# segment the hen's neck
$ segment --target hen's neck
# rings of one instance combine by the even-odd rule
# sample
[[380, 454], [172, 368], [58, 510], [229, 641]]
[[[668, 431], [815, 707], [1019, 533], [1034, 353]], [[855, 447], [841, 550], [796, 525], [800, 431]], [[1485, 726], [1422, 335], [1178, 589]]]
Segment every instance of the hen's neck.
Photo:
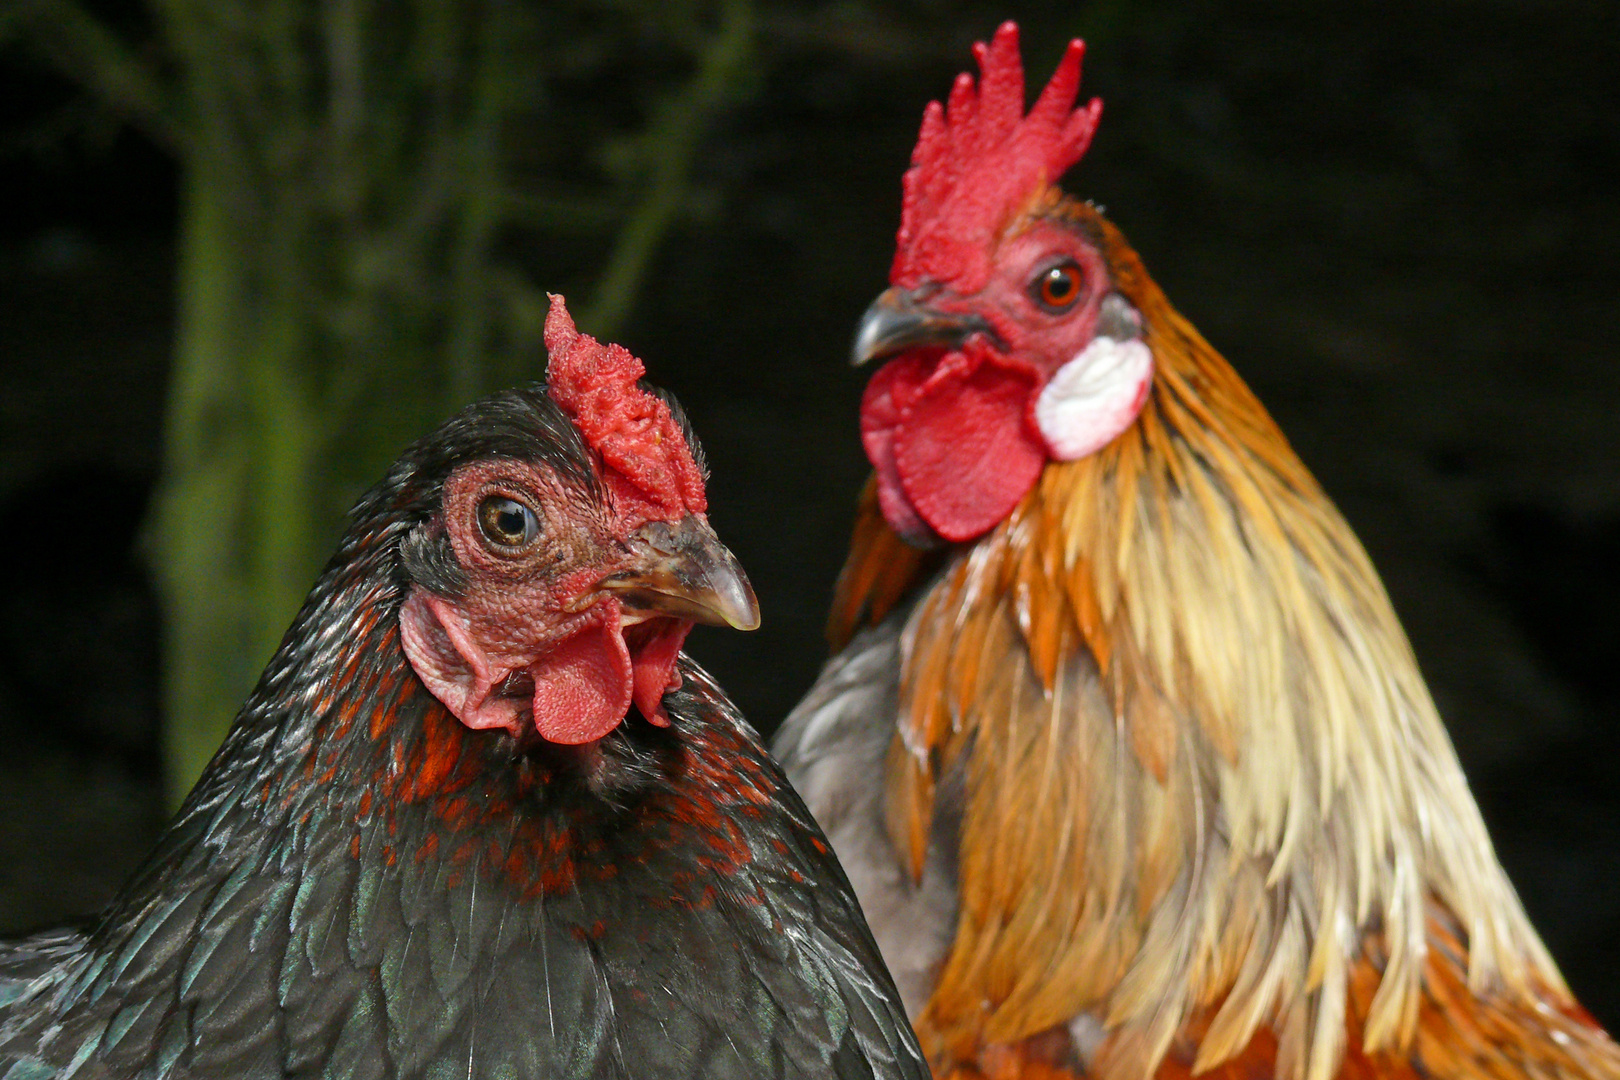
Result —
[[504, 731], [469, 731], [419, 682], [400, 646], [397, 616], [403, 593], [381, 558], [336, 563], [316, 587], [214, 758], [147, 863], [148, 873], [126, 890], [124, 909], [145, 904], [153, 890], [194, 888], [198, 879], [218, 879], [272, 862], [316, 868], [326, 860], [349, 860], [457, 879], [457, 866], [489, 861], [498, 847], [511, 896], [518, 900], [572, 885], [577, 855], [591, 840], [577, 833], [581, 823], [611, 819], [673, 752], [675, 738], [634, 718], [635, 735], [621, 732], [589, 748], [522, 746]]

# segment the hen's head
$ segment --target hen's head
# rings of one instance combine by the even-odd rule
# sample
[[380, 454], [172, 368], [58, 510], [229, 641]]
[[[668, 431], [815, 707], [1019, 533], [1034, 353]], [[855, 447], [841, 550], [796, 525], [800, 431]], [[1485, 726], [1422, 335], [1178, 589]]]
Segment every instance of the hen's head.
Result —
[[654, 724], [668, 724], [660, 699], [679, 683], [675, 659], [694, 620], [751, 629], [759, 624], [757, 606], [745, 575], [706, 523], [703, 472], [692, 437], [670, 402], [640, 386], [643, 365], [625, 350], [577, 333], [559, 297], [554, 297], [545, 335], [549, 358], [547, 387], [501, 393], [472, 406], [407, 453], [397, 471], [409, 476], [418, 516], [399, 543], [407, 590], [398, 618], [404, 653], [426, 687], [465, 724], [568, 745], [591, 742], [613, 731], [633, 705]]
[[1072, 460], [1095, 452], [1129, 426], [1145, 401], [1153, 368], [1134, 307], [1116, 291], [1095, 211], [1065, 198], [1054, 183], [1085, 153], [1102, 107], [1097, 100], [1076, 109], [1083, 43], [1072, 41], [1055, 74], [1026, 116], [1016, 25], [1007, 23], [975, 51], [982, 73], [978, 86], [967, 73], [958, 77], [946, 106], [930, 103], [904, 184], [904, 201], [890, 288], [868, 309], [856, 338], [854, 361], [889, 359], [870, 381], [862, 406], [862, 440], [877, 473], [880, 504], [889, 523], [908, 540], [972, 540], [999, 523], [1031, 488], [1047, 460]]

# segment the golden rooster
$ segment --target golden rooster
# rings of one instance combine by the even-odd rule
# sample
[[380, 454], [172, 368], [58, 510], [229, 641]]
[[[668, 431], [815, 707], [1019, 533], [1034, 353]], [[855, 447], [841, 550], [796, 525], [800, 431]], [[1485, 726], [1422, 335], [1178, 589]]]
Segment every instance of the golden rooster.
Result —
[[1218, 1078], [1484, 1080], [1620, 1077], [1620, 1050], [1570, 995], [1501, 868], [1402, 629], [1363, 548], [1260, 404], [1223, 358], [1169, 304], [1116, 227], [1054, 184], [1085, 152], [1101, 106], [1075, 108], [1082, 45], [1075, 41], [1027, 116], [1015, 26], [976, 48], [982, 79], [960, 76], [945, 107], [929, 105], [908, 174], [890, 289], [867, 312], [856, 340], [856, 362], [884, 359], [862, 401], [862, 438], [874, 469], [830, 621], [836, 655], [780, 733], [775, 748], [843, 859], [939, 1077]]

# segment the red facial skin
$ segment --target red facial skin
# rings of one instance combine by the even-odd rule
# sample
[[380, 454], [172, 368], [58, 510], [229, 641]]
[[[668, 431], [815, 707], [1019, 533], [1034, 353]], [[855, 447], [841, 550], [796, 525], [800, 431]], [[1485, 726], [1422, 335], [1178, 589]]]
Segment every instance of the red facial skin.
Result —
[[[932, 533], [952, 542], [974, 540], [1006, 517], [1035, 481], [1049, 456], [1034, 419], [1034, 403], [1041, 389], [1056, 370], [1080, 353], [1096, 334], [1100, 305], [1112, 288], [1104, 258], [1086, 238], [1060, 220], [1038, 218], [998, 241], [986, 284], [967, 295], [954, 290], [950, 278], [921, 285], [940, 289], [921, 302], [929, 309], [947, 315], [976, 315], [989, 325], [992, 334], [975, 334], [958, 350], [919, 347], [889, 361], [870, 381], [862, 405], [862, 440], [878, 474], [880, 503], [887, 519], [901, 534], [917, 540]], [[1038, 301], [1041, 282], [1049, 270], [1067, 262], [1079, 268], [1080, 284], [1072, 299], [1058, 310]]]
[[[472, 728], [503, 728], [522, 738], [532, 731], [552, 743], [590, 743], [616, 728], [633, 702], [652, 723], [668, 724], [659, 700], [679, 683], [674, 660], [692, 623], [672, 618], [627, 619], [616, 598], [596, 591], [602, 579], [633, 566], [633, 555], [604, 508], [583, 492], [567, 490], [548, 469], [515, 461], [485, 461], [458, 469], [445, 483], [441, 520], [456, 560], [469, 582], [459, 597], [440, 597], [417, 585], [401, 608], [401, 643], [422, 681], [463, 723]], [[491, 541], [479, 524], [479, 506], [492, 495], [512, 499], [533, 509], [539, 521], [538, 535], [522, 547], [507, 549]]]

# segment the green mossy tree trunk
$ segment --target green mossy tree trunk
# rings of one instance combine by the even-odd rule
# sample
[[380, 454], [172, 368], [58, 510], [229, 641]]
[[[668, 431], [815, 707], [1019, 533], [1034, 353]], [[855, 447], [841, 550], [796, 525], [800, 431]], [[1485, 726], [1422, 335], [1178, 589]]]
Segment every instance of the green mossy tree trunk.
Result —
[[[343, 511], [410, 439], [483, 390], [540, 374], [543, 292], [510, 265], [559, 247], [603, 284], [575, 313], [584, 329], [605, 337], [629, 309], [651, 255], [687, 202], [688, 177], [705, 119], [734, 96], [751, 50], [748, 0], [680, 4], [638, 15], [602, 1], [552, 5], [499, 0], [153, 0], [151, 44], [136, 50], [68, 0], [26, 0], [8, 13], [46, 54], [174, 150], [183, 176], [176, 343], [166, 424], [165, 465], [148, 537], [166, 614], [166, 772], [171, 799], [178, 800], [208, 760], [334, 543]], [[616, 70], [623, 42], [662, 42], [666, 71]], [[575, 286], [576, 281], [542, 280], [552, 290]]]
[[168, 620], [166, 762], [173, 796], [183, 793], [216, 746], [241, 696], [274, 648], [319, 567], [343, 507], [408, 437], [450, 406], [482, 390], [494, 352], [491, 207], [499, 202], [498, 129], [511, 65], [501, 48], [518, 37], [506, 6], [423, 3], [399, 20], [359, 0], [326, 5], [271, 5], [254, 19], [218, 0], [165, 0], [159, 11], [185, 73], [176, 107], [184, 142], [178, 334], [167, 417], [165, 468], [150, 535]]

